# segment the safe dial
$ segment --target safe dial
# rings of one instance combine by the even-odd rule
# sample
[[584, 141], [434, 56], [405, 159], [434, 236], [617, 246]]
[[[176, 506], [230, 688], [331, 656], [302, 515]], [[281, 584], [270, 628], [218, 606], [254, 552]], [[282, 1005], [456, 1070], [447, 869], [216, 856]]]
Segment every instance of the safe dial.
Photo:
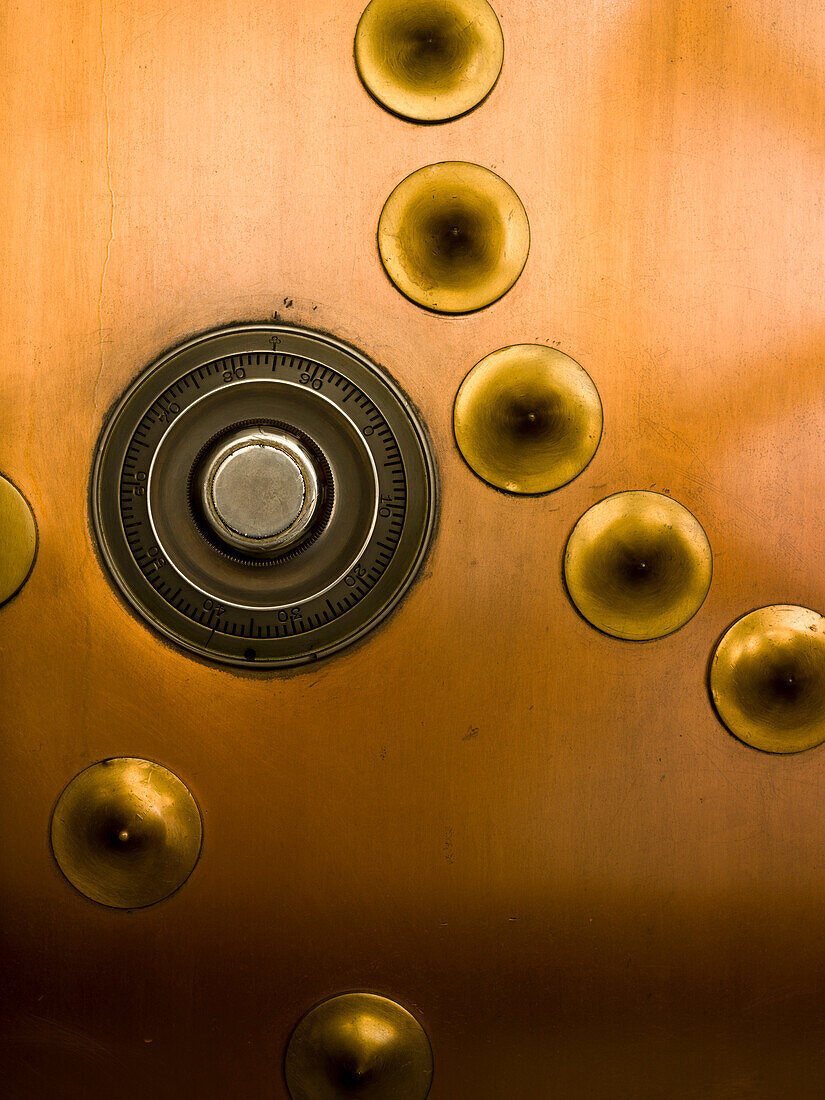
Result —
[[139, 376], [115, 407], [98, 443], [91, 483], [91, 518], [103, 560], [119, 590], [141, 617], [173, 641], [206, 658], [235, 665], [277, 667], [315, 660], [358, 639], [390, 613], [414, 579], [432, 535], [435, 507], [435, 469], [423, 425], [396, 383], [364, 354], [329, 335], [285, 325], [241, 325], [205, 334], [169, 352]]

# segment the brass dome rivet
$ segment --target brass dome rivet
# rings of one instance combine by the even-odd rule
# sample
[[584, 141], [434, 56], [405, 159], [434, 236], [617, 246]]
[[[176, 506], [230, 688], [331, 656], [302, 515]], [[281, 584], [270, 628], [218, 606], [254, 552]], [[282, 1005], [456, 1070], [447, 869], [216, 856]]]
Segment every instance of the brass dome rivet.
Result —
[[529, 253], [530, 235], [528, 219], [522, 203], [511, 186], [490, 170], [469, 162], [451, 161], [424, 166], [401, 181], [387, 199], [379, 219], [378, 240], [381, 259], [387, 274], [400, 291], [417, 304], [437, 312], [453, 314], [470, 312], [489, 306], [509, 290], [521, 274]]
[[682, 627], [699, 610], [707, 594], [712, 576], [712, 553], [705, 531], [693, 515], [681, 504], [664, 495], [648, 491], [630, 491], [614, 494], [590, 508], [578, 521], [568, 541], [564, 561], [565, 581], [570, 597], [584, 618], [602, 632], [622, 639], [645, 640], [663, 637]]
[[484, 358], [471, 369], [460, 386], [454, 405], [454, 430], [459, 449], [473, 472], [493, 486], [513, 493], [532, 494], [553, 491], [578, 476], [593, 458], [601, 437], [603, 420], [602, 407], [597, 389], [586, 371], [565, 353], [539, 344], [519, 344], [497, 350]]
[[292, 1100], [338, 1100], [345, 1097], [356, 1097], [367, 1100], [424, 1100], [429, 1093], [433, 1070], [432, 1051], [426, 1034], [417, 1020], [405, 1009], [393, 1001], [375, 994], [356, 992], [335, 996], [316, 1006], [301, 1019], [290, 1037], [285, 1060], [286, 1083]]
[[731, 625], [717, 647], [711, 664], [710, 686], [713, 703], [722, 722], [735, 737], [754, 748], [770, 753], [794, 753], [815, 747], [825, 741], [825, 618], [815, 611], [797, 605], [771, 605], [749, 612]]
[[372, 0], [362, 14], [355, 36], [355, 60], [359, 75], [370, 94], [390, 111], [413, 121], [432, 122], [449, 120], [470, 111], [489, 95], [498, 78], [503, 64], [504, 44], [499, 20], [486, 0]]
[[15, 486], [5, 477], [0, 476], [0, 604], [4, 603], [19, 591], [31, 573], [37, 548], [37, 535], [34, 517], [29, 504]]
[[158, 902], [179, 888], [191, 874], [200, 854], [202, 835], [201, 815], [191, 792], [176, 775], [154, 762], [135, 758], [114, 758], [94, 764], [77, 775], [62, 792], [53, 813], [51, 828], [52, 849], [59, 867], [70, 883], [84, 895], [102, 904], [119, 908], [139, 908]]

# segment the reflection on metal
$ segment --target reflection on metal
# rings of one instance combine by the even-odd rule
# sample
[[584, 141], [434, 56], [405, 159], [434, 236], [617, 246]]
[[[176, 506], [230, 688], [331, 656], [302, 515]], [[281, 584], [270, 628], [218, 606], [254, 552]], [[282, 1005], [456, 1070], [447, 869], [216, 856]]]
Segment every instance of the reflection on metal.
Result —
[[51, 827], [52, 850], [62, 873], [77, 890], [98, 903], [119, 908], [140, 908], [156, 903], [177, 890], [189, 877], [198, 859], [202, 840], [201, 816], [192, 794], [178, 777], [165, 768], [148, 760], [128, 758], [113, 758], [92, 765], [74, 778], [63, 791], [54, 810]]
[[590, 508], [577, 523], [567, 543], [564, 566], [566, 587], [579, 612], [596, 628], [615, 637], [632, 640], [644, 640], [662, 637], [680, 628], [699, 610], [709, 589], [712, 572], [712, 552], [703, 527], [685, 507], [665, 495], [647, 491], [627, 491], [609, 497]]
[[795, 605], [772, 605], [750, 612], [735, 622], [728, 630], [717, 647], [711, 666], [710, 685], [714, 705], [723, 723], [738, 739], [755, 748], [772, 753], [795, 753], [814, 747], [825, 741], [825, 618], [815, 611]]
[[178, 347], [141, 375], [122, 399], [100, 439], [92, 482], [92, 514], [103, 556], [122, 592], [145, 619], [191, 651], [229, 664], [264, 667], [297, 664], [330, 653], [366, 633], [389, 613], [410, 585], [427, 548], [434, 517], [434, 469], [424, 431], [414, 411], [393, 381], [364, 355], [333, 337], [285, 325], [248, 325], [219, 330]]
[[477, 475], [498, 488], [516, 493], [544, 493], [560, 487], [579, 475], [595, 455], [601, 436], [603, 419], [601, 402], [595, 385], [581, 366], [563, 352], [539, 344], [519, 344], [495, 351], [476, 364], [462, 382], [454, 405], [454, 427], [456, 440], [465, 460]]
[[530, 232], [526, 213], [518, 196], [506, 182], [490, 170], [473, 163], [453, 161], [433, 164], [417, 170], [396, 186], [384, 206], [378, 226], [379, 251], [386, 271], [399, 290], [417, 304], [435, 311], [454, 314], [476, 311], [496, 301], [512, 287], [523, 270], [529, 252]]
[[364, 1100], [423, 1100], [429, 1093], [433, 1070], [432, 1052], [425, 1032], [416, 1019], [400, 1005], [384, 997], [366, 993], [345, 993], [322, 1002], [303, 1017], [291, 1036], [285, 1058], [286, 1081], [292, 1100], [335, 1100], [346, 1097], [358, 1097]]
[[495, 85], [503, 64], [504, 42], [498, 18], [486, 0], [372, 0], [361, 17], [355, 38], [355, 58], [360, 77], [375, 99], [395, 114], [414, 120], [430, 122], [448, 120], [470, 111], [486, 97]]
[[5, 603], [22, 587], [32, 570], [37, 546], [37, 535], [34, 517], [29, 504], [13, 484], [4, 477], [0, 476], [0, 604]]

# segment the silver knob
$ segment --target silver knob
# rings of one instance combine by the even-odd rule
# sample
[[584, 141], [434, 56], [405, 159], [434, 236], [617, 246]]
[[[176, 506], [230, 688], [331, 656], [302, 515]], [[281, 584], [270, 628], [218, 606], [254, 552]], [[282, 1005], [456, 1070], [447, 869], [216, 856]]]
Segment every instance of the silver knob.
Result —
[[200, 496], [207, 520], [217, 535], [227, 544], [248, 553], [265, 555], [296, 543], [312, 523], [318, 500], [318, 477], [310, 454], [297, 438], [279, 428], [255, 426], [237, 431], [219, 442], [205, 460], [199, 481]]

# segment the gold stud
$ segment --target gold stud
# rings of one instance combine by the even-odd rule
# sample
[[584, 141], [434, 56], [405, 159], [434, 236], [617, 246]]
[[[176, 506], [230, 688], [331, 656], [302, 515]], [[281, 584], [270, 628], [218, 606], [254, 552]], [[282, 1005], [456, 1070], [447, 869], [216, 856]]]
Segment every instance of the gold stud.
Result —
[[289, 1041], [285, 1062], [287, 1086], [292, 1100], [339, 1100], [344, 1097], [357, 1097], [365, 1100], [426, 1100], [432, 1079], [433, 1061], [429, 1040], [419, 1022], [405, 1009], [393, 1001], [374, 994], [355, 992], [335, 996], [316, 1006], [300, 1020]]
[[645, 640], [663, 637], [682, 627], [698, 611], [708, 593], [712, 572], [712, 551], [702, 526], [685, 507], [668, 497], [648, 490], [617, 493], [594, 505], [579, 519], [567, 543], [564, 566], [565, 580], [571, 599], [586, 620], [602, 632], [627, 640]]
[[717, 647], [711, 664], [710, 685], [714, 705], [721, 720], [733, 735], [750, 746], [769, 753], [795, 753], [815, 747], [825, 741], [825, 618], [815, 611], [796, 605], [772, 605], [750, 612], [735, 622], [727, 631]]
[[31, 573], [37, 548], [37, 535], [34, 517], [29, 504], [13, 484], [4, 477], [0, 476], [0, 604], [4, 603], [19, 591]]
[[593, 458], [601, 437], [603, 420], [602, 407], [597, 388], [582, 367], [563, 352], [538, 344], [518, 344], [490, 353], [472, 368], [459, 388], [454, 407], [454, 431], [461, 454], [474, 472], [493, 486], [514, 493], [533, 494], [553, 491], [578, 476]]
[[510, 185], [486, 168], [468, 162], [452, 161], [428, 165], [407, 176], [392, 192], [382, 210], [378, 230], [379, 251], [385, 270], [398, 289], [415, 303], [435, 311], [452, 314], [472, 312], [495, 302], [515, 284], [526, 262], [530, 241], [529, 223], [523, 205]]
[[199, 857], [202, 838], [201, 816], [192, 794], [178, 777], [160, 765], [146, 760], [126, 757], [109, 759], [92, 765], [77, 775], [62, 792], [54, 811], [51, 827], [52, 849], [61, 871], [74, 887], [93, 900], [108, 906], [131, 909], [150, 905], [170, 895], [187, 880]]
[[485, 99], [495, 85], [502, 67], [504, 46], [500, 24], [487, 0], [372, 0], [362, 14], [355, 37], [355, 60], [360, 77], [370, 94], [387, 109], [407, 119], [424, 122], [436, 122], [455, 118], [471, 110]]

